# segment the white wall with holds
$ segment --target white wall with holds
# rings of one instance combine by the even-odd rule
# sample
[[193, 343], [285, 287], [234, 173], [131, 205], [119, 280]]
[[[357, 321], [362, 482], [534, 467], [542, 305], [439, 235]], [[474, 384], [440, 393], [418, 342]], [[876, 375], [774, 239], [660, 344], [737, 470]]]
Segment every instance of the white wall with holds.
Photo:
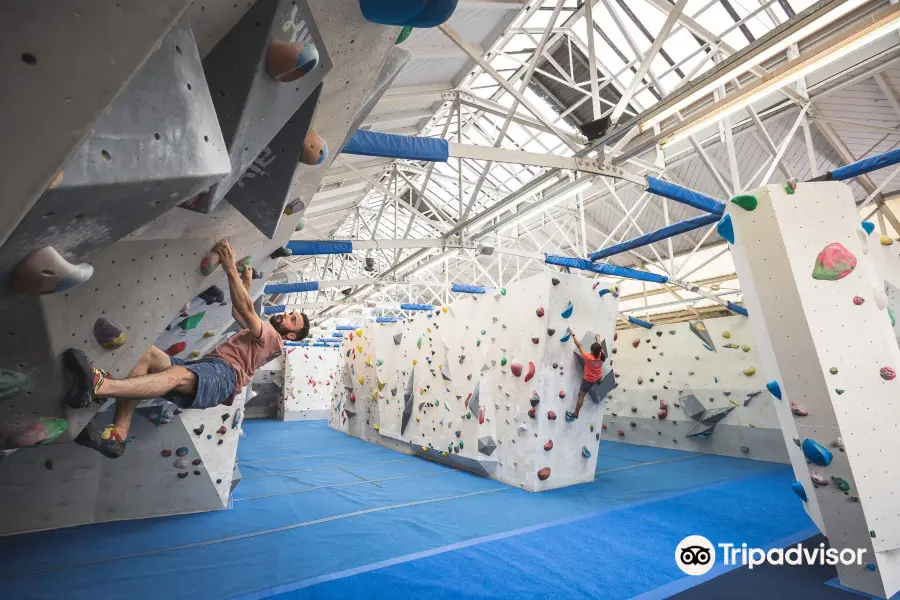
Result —
[[383, 445], [407, 445], [407, 450], [535, 492], [593, 480], [604, 407], [587, 399], [578, 421], [566, 422], [565, 411], [574, 409], [583, 372], [573, 353], [575, 345], [564, 337], [570, 326], [581, 339], [589, 330], [611, 341], [619, 302], [613, 294], [599, 295], [610, 284], [563, 273], [539, 275], [484, 295], [474, 295], [400, 323], [370, 326], [346, 336], [341, 350], [346, 361], [340, 375], [345, 388], [334, 396], [331, 427]]
[[[840, 182], [800, 183], [795, 190], [774, 184], [754, 191], [750, 210], [729, 203], [724, 219], [731, 221], [735, 233], [732, 253], [760, 350], [761, 362], [774, 395], [776, 412], [782, 425], [797, 480], [793, 489], [834, 548], [866, 549], [866, 566], [837, 566], [842, 585], [886, 598], [900, 591], [900, 521], [896, 501], [900, 494], [895, 457], [900, 423], [900, 387], [895, 370], [900, 367], [900, 351], [893, 331], [884, 290], [884, 276], [879, 274], [873, 254], [881, 251], [879, 238], [861, 226], [850, 188]], [[807, 415], [790, 410], [801, 403]]]
[[[757, 347], [748, 318], [741, 315], [658, 326], [648, 330], [640, 327], [619, 331], [611, 356], [618, 386], [607, 395], [603, 439], [641, 445], [681, 449], [689, 451], [788, 463], [789, 459], [771, 396], [766, 390]], [[698, 421], [689, 413], [694, 404], [682, 399], [692, 394], [708, 412]], [[727, 411], [708, 433], [702, 422], [713, 420]], [[709, 337], [702, 337], [701, 322]]]
[[331, 412], [331, 402], [336, 389], [342, 385], [339, 378], [339, 368], [342, 363], [343, 352], [338, 347], [307, 347], [295, 346], [286, 348], [283, 398], [279, 406], [278, 419], [285, 421], [321, 419], [327, 419]]

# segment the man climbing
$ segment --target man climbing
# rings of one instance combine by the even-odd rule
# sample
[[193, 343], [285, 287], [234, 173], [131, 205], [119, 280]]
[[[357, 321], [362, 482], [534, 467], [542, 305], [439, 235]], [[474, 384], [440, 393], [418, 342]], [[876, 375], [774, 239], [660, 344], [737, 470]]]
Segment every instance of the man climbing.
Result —
[[156, 347], [150, 347], [125, 379], [115, 380], [102, 370], [93, 367], [87, 355], [79, 349], [67, 350], [64, 357], [66, 368], [74, 375], [75, 382], [69, 396], [71, 406], [85, 406], [95, 399], [116, 398], [114, 422], [102, 431], [90, 422], [75, 439], [75, 443], [94, 449], [111, 458], [122, 456], [135, 409], [140, 400], [164, 397], [182, 408], [206, 409], [222, 404], [231, 405], [236, 394], [249, 383], [258, 368], [282, 353], [284, 340], [300, 341], [309, 333], [309, 320], [305, 314], [295, 312], [272, 317], [268, 323], [262, 321], [255, 312], [249, 290], [253, 269], [245, 268], [242, 276], [238, 271], [233, 250], [224, 239], [214, 247], [227, 276], [232, 306], [232, 314], [242, 329], [201, 359], [185, 361], [169, 356]]
[[599, 334], [595, 336], [595, 341], [591, 344], [590, 353], [586, 352], [570, 328], [568, 331], [580, 354], [584, 362], [584, 369], [583, 380], [580, 387], [577, 403], [574, 413], [569, 411], [566, 412], [566, 420], [572, 422], [578, 418], [584, 402], [584, 398], [586, 393], [590, 392], [591, 388], [602, 379], [602, 369], [606, 356], [603, 350]]

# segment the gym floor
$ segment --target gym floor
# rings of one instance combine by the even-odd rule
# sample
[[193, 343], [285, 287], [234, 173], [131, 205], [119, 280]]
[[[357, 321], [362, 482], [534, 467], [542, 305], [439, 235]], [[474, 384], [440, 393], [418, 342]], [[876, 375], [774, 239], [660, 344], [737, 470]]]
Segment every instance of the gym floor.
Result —
[[324, 421], [293, 422], [248, 421], [238, 452], [243, 479], [234, 492], [233, 509], [209, 513], [95, 525], [0, 538], [0, 596], [17, 599], [100, 598], [402, 598], [653, 598], [784, 597], [786, 585], [790, 593], [825, 598], [860, 597], [824, 584], [836, 575], [833, 568], [733, 569], [719, 565], [704, 577], [687, 577], [674, 563], [677, 542], [691, 534], [763, 548], [788, 546], [818, 535], [790, 488], [793, 472], [785, 465], [608, 442], [601, 443], [595, 479], [592, 483], [536, 494], [421, 459], [399, 454], [331, 430]]

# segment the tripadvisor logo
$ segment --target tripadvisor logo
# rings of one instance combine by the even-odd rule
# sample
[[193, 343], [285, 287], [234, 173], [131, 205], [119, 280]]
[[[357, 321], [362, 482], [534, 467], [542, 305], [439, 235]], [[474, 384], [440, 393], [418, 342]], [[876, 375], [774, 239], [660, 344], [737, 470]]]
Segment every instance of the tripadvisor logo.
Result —
[[675, 559], [676, 563], [683, 572], [692, 576], [698, 576], [706, 574], [715, 564], [715, 550], [713, 545], [707, 538], [697, 535], [693, 535], [685, 538], [677, 545], [675, 552]]

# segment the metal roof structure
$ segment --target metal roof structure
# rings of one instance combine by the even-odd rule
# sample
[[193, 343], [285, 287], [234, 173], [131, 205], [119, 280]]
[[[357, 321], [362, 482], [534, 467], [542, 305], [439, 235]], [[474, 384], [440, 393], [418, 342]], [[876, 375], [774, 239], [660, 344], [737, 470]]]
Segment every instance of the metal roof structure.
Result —
[[[437, 29], [415, 31], [404, 44], [414, 55], [362, 126], [366, 129], [447, 139], [473, 145], [564, 156], [597, 156], [636, 174], [664, 178], [720, 199], [769, 183], [813, 177], [835, 167], [894, 148], [900, 140], [900, 10], [886, 0], [528, 0], [462, 0], [451, 21]], [[273, 300], [301, 306], [324, 317], [402, 315], [401, 302], [444, 304], [455, 298], [446, 283], [457, 282], [496, 288], [551, 267], [534, 258], [542, 252], [577, 257], [700, 214], [696, 209], [646, 193], [635, 183], [560, 169], [452, 158], [445, 164], [342, 155], [337, 158], [307, 212], [308, 225], [295, 239], [379, 240], [377, 247], [339, 256], [285, 258], [277, 275], [292, 281], [349, 281], [348, 285]], [[611, 263], [675, 276], [734, 303], [742, 299], [727, 246], [710, 226], [609, 258]], [[700, 295], [666, 285], [623, 280], [621, 312], [660, 323], [721, 313], [721, 307]], [[886, 169], [850, 182], [864, 217], [874, 219], [885, 234], [896, 237], [900, 224], [891, 208], [900, 194], [891, 183], [897, 170]]]

